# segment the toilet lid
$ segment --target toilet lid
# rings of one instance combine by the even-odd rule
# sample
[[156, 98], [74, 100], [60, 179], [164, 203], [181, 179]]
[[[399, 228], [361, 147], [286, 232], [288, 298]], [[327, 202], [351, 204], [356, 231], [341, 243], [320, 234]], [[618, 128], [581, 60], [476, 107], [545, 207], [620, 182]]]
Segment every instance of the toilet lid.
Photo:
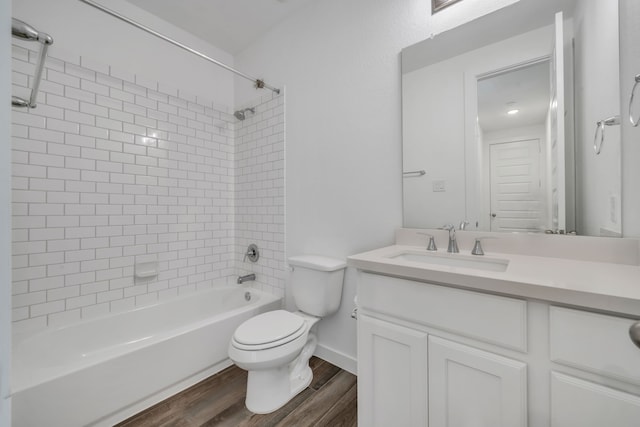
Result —
[[237, 343], [248, 345], [260, 345], [282, 340], [290, 336], [295, 334], [304, 327], [304, 319], [289, 312], [284, 310], [277, 310], [261, 314], [246, 321], [239, 326], [235, 331], [234, 338]]

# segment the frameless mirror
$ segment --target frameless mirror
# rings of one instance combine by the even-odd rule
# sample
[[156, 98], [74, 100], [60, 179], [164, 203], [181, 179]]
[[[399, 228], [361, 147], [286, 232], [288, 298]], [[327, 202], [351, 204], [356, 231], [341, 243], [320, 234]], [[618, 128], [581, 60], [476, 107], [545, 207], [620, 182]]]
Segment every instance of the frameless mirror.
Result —
[[579, 234], [621, 236], [620, 133], [615, 126], [606, 129], [606, 140], [599, 156], [592, 150], [596, 122], [620, 113], [617, 2], [609, 0], [565, 1], [520, 0], [517, 4], [407, 48], [402, 51], [403, 163], [404, 227], [435, 228], [447, 223], [469, 222], [469, 229], [515, 232], [575, 231]]

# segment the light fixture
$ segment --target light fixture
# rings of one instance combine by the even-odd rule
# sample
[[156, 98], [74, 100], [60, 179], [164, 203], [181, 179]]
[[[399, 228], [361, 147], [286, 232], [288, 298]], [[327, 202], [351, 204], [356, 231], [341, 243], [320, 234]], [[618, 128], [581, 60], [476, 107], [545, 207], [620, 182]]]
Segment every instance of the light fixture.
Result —
[[508, 110], [507, 113], [509, 115], [514, 115], [518, 113], [519, 111], [519, 109], [510, 109], [512, 110]]

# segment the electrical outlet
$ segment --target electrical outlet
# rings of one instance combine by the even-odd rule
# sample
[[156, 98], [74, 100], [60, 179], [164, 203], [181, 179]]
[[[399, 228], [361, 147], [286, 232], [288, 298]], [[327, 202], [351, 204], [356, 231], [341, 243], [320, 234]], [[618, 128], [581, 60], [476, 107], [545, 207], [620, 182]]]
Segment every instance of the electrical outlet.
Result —
[[436, 180], [432, 182], [432, 186], [433, 192], [444, 192], [446, 191], [446, 187], [445, 182], [444, 180]]
[[613, 224], [617, 224], [618, 221], [617, 196], [612, 194], [610, 196], [609, 210], [610, 222]]

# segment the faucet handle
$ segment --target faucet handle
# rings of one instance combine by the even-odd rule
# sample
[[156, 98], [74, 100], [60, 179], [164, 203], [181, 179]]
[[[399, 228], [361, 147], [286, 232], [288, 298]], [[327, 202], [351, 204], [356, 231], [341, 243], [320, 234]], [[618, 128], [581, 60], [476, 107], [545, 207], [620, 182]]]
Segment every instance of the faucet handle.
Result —
[[435, 241], [434, 236], [430, 234], [421, 232], [416, 233], [422, 235], [429, 237], [429, 241], [426, 250], [429, 251], [437, 251], [437, 247]]
[[250, 261], [254, 263], [258, 261], [260, 254], [257, 245], [252, 243], [248, 247], [245, 253], [243, 258], [243, 262], [247, 262], [246, 261], [248, 257]]
[[472, 255], [484, 255], [484, 252], [481, 245], [481, 238], [477, 238], [476, 237], [474, 246], [471, 252]]
[[473, 248], [471, 252], [472, 255], [484, 255], [484, 252], [481, 243], [482, 240], [491, 239], [495, 239], [498, 237], [490, 236], [486, 236], [484, 237], [480, 237], [475, 239], [475, 243]]

